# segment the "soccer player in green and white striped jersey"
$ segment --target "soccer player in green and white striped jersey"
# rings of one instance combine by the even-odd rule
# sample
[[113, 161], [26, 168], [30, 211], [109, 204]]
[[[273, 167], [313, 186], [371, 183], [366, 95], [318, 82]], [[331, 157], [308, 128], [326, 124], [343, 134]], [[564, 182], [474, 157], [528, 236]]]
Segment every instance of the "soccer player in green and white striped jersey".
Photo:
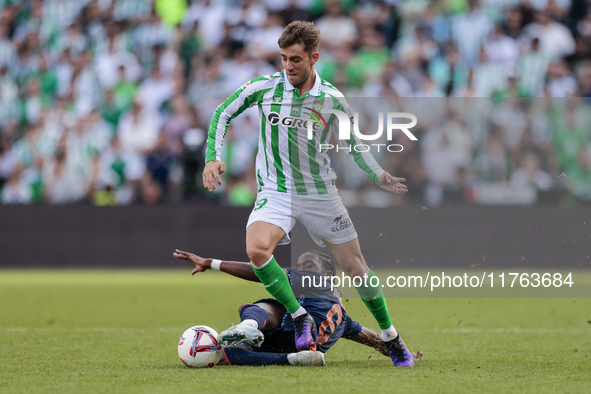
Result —
[[[321, 33], [311, 23], [295, 21], [287, 26], [279, 40], [284, 70], [269, 76], [255, 78], [243, 85], [216, 110], [208, 134], [206, 164], [203, 174], [204, 185], [211, 191], [217, 190], [216, 182], [221, 185], [220, 174], [225, 171], [225, 165], [220, 159], [221, 146], [231, 120], [249, 107], [258, 106], [261, 120], [261, 133], [259, 139], [259, 151], [256, 158], [256, 171], [259, 187], [257, 201], [248, 221], [246, 238], [247, 252], [257, 276], [271, 295], [283, 304], [294, 320], [297, 349], [315, 350], [317, 340], [317, 328], [313, 320], [295, 298], [286, 274], [274, 259], [273, 252], [277, 245], [290, 243], [289, 234], [297, 219], [305, 226], [316, 243], [329, 248], [345, 273], [352, 278], [367, 278], [357, 289], [364, 302], [378, 322], [382, 337], [396, 366], [414, 366], [413, 358], [392, 324], [379, 280], [367, 265], [360, 250], [357, 234], [334, 186], [336, 175], [331, 168], [328, 155], [318, 147], [329, 142], [331, 132], [338, 128], [338, 122], [333, 113], [326, 121], [321, 115], [322, 110], [339, 110], [351, 117], [352, 113], [343, 96], [335, 87], [320, 78], [313, 68], [319, 57], [318, 48]], [[407, 191], [403, 178], [395, 178], [381, 168], [368, 152], [358, 152], [353, 148], [359, 143], [352, 132], [352, 137], [342, 143], [348, 145], [354, 161], [377, 185], [388, 191], [401, 194]], [[308, 121], [321, 126], [314, 126], [313, 138], [308, 141]], [[219, 338], [226, 339], [223, 331]]]

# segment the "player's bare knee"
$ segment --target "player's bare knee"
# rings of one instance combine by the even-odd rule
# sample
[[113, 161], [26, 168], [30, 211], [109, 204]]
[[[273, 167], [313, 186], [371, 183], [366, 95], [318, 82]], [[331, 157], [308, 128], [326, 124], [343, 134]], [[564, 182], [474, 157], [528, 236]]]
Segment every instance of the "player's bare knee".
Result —
[[339, 262], [345, 274], [353, 279], [353, 277], [359, 276], [363, 277], [367, 272], [367, 267], [362, 256], [349, 255], [341, 260]]
[[358, 277], [362, 279], [363, 279], [363, 276], [367, 274], [367, 268], [363, 265], [359, 264], [359, 265], [351, 267], [348, 267], [348, 269], [344, 269], [345, 274], [351, 278], [352, 280]]
[[247, 254], [252, 263], [256, 266], [262, 265], [270, 259], [272, 255], [272, 251], [268, 248], [263, 247], [260, 245], [255, 244], [253, 245], [247, 245]]

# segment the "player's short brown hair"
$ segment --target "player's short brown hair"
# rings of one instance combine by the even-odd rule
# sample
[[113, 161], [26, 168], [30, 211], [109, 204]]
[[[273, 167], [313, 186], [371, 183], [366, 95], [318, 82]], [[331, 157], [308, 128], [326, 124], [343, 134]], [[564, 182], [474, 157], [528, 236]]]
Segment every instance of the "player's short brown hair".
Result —
[[320, 39], [320, 31], [314, 26], [313, 22], [294, 21], [287, 25], [278, 41], [279, 47], [282, 48], [288, 47], [295, 44], [300, 44], [304, 47], [304, 51], [311, 55], [318, 50]]

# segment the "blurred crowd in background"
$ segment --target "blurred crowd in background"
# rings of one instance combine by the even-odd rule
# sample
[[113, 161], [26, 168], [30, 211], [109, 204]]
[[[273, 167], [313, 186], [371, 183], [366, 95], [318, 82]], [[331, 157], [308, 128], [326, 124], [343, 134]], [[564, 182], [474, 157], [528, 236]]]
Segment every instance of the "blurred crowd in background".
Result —
[[[248, 110], [231, 123], [222, 154], [228, 168], [221, 193], [208, 194], [201, 185], [205, 141], [211, 116], [219, 104], [250, 78], [282, 70], [277, 41], [285, 25], [295, 20], [313, 20], [323, 36], [316, 70], [349, 97], [414, 98], [416, 104], [400, 104], [419, 116], [418, 143], [400, 142], [405, 148], [402, 153], [378, 154], [380, 164], [393, 174], [406, 177], [414, 200], [434, 207], [444, 202], [448, 191], [460, 190], [461, 201], [478, 201], [483, 192], [510, 196], [504, 189], [532, 188], [541, 192], [560, 190], [581, 201], [591, 200], [591, 101], [591, 3], [587, 0], [406, 0], [366, 1], [342, 0], [29, 0], [0, 0], [0, 203], [83, 203], [99, 205], [151, 204], [196, 201], [250, 207], [256, 196], [254, 163], [260, 126], [256, 108]], [[402, 203], [397, 196], [386, 196], [369, 183], [346, 154], [330, 152], [340, 178], [338, 186], [347, 205], [381, 206]], [[438, 118], [428, 120], [430, 103], [438, 107]]]

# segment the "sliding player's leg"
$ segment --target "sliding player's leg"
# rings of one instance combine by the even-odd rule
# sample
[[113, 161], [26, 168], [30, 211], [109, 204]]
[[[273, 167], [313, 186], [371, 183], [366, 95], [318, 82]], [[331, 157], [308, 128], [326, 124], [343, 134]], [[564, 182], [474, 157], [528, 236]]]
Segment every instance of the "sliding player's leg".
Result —
[[[386, 302], [379, 279], [371, 269], [369, 269], [361, 252], [360, 246], [357, 238], [341, 244], [332, 244], [325, 240], [323, 241], [335, 256], [339, 264], [347, 276], [353, 279], [357, 277], [362, 278], [362, 285], [356, 288], [365, 305], [375, 318], [381, 330], [381, 337], [387, 346], [393, 361], [396, 366], [414, 366], [413, 357], [408, 349], [393, 326]], [[364, 275], [367, 275], [367, 280], [363, 280]]]
[[276, 353], [251, 351], [244, 346], [236, 347], [223, 347], [223, 355], [218, 365], [247, 366], [287, 365], [298, 366], [326, 366], [325, 356], [322, 352], [316, 351], [303, 351], [296, 353]]
[[[324, 354], [317, 351], [304, 351], [296, 353], [288, 353], [283, 349], [292, 349], [294, 336], [284, 331], [277, 332], [276, 330], [281, 327], [286, 310], [282, 305], [275, 300], [262, 300], [252, 304], [244, 304], [239, 309], [241, 323], [219, 334], [221, 339], [233, 337], [235, 339], [248, 338], [247, 333], [255, 331], [262, 337], [263, 333], [268, 334], [275, 331], [276, 335], [270, 334], [262, 348], [254, 348], [241, 344], [236, 347], [224, 347], [224, 354], [218, 365], [251, 365], [256, 366], [275, 365], [326, 366]], [[248, 343], [246, 339], [235, 343], [239, 342]]]
[[218, 337], [219, 342], [225, 345], [236, 345], [240, 343], [244, 343], [254, 346], [260, 346], [263, 342], [265, 334], [270, 332], [281, 326], [282, 321], [286, 311], [285, 307], [275, 300], [268, 302], [257, 302], [253, 304], [244, 304], [239, 309], [239, 313], [241, 322], [221, 332]]
[[[282, 304], [293, 317], [296, 331], [296, 347], [300, 350], [304, 349], [315, 350], [316, 341], [313, 335], [316, 331], [314, 321], [300, 305], [293, 293], [286, 273], [279, 265], [273, 256], [273, 252], [278, 244], [286, 235], [293, 225], [287, 230], [283, 230], [288, 226], [280, 226], [264, 221], [249, 221], [246, 238], [247, 253], [254, 267], [254, 272], [270, 294]], [[287, 219], [292, 220], [288, 213]]]

